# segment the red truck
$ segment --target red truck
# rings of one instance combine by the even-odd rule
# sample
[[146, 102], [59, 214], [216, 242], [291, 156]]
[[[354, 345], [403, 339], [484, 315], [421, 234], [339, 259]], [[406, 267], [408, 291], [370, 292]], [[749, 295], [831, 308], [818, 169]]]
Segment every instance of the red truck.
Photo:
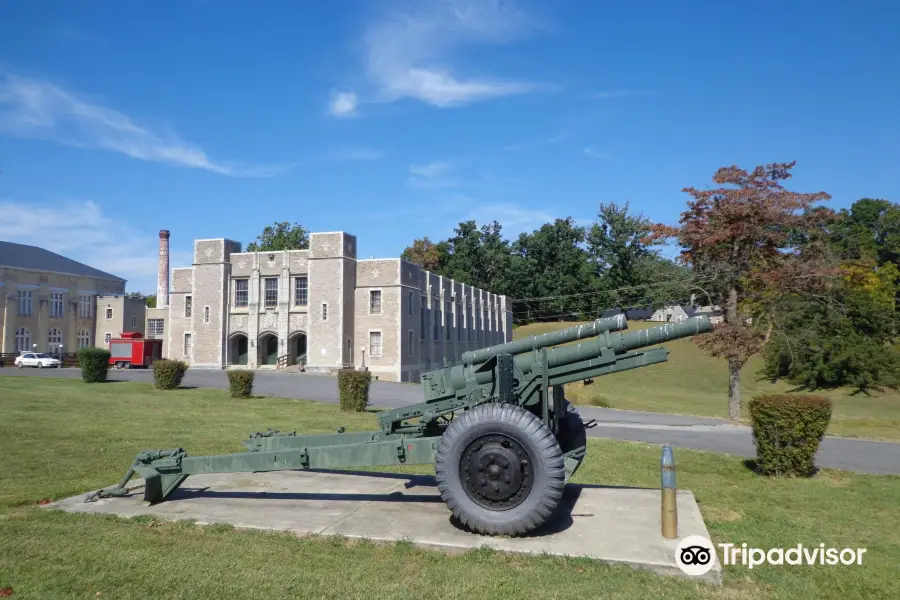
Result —
[[109, 364], [117, 368], [148, 368], [154, 361], [162, 357], [162, 340], [154, 339], [145, 339], [140, 332], [126, 332], [120, 334], [120, 337], [111, 339], [109, 345], [110, 355]]

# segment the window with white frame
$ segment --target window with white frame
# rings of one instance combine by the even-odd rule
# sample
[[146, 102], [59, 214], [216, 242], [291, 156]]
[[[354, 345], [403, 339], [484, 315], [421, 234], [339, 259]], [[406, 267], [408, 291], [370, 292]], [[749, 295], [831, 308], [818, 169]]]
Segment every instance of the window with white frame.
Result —
[[185, 298], [184, 317], [188, 318], [192, 316], [192, 296], [188, 294]]
[[110, 332], [106, 332], [104, 335], [104, 342], [107, 344], [109, 344], [111, 340], [111, 334]]
[[249, 302], [249, 279], [233, 279], [234, 295], [234, 306], [240, 308], [247, 307]]
[[369, 334], [369, 350], [370, 356], [374, 356], [378, 357], [382, 356], [382, 333], [379, 331], [370, 331]]
[[93, 317], [93, 296], [89, 295], [80, 295], [78, 303], [78, 317], [84, 319], [89, 319]]
[[408, 352], [408, 356], [413, 356], [414, 330], [408, 330], [408, 338], [407, 342]]
[[264, 304], [265, 308], [273, 308], [277, 306], [278, 302], [278, 278], [264, 278]]
[[164, 319], [160, 318], [154, 318], [152, 319], [148, 319], [147, 324], [147, 334], [150, 336], [162, 336], [164, 332]]
[[25, 328], [17, 328], [15, 336], [15, 346], [17, 352], [23, 352], [31, 350], [31, 338], [29, 329]]
[[322, 321], [327, 321], [328, 319], [328, 304], [326, 303], [322, 303], [321, 308], [321, 315]]
[[294, 306], [308, 306], [308, 276], [295, 276], [294, 285]]
[[203, 318], [203, 322], [207, 325], [210, 321], [210, 307], [208, 306], [204, 306]]
[[370, 290], [369, 295], [370, 296], [369, 303], [369, 314], [380, 314], [382, 305], [381, 298], [381, 290]]
[[27, 316], [32, 315], [33, 307], [33, 295], [31, 290], [17, 290], [18, 308], [18, 315], [23, 316]]
[[184, 336], [183, 349], [183, 353], [186, 358], [190, 358], [192, 353], [192, 333], [185, 333]]
[[50, 317], [62, 318], [64, 315], [64, 294], [55, 292], [50, 294]]
[[112, 320], [113, 318], [113, 308], [108, 306], [105, 310], [105, 316], [106, 320]]
[[77, 339], [78, 349], [89, 347], [91, 342], [90, 339], [90, 331], [87, 329], [81, 329], [78, 334]]
[[57, 352], [61, 344], [62, 346], [62, 335], [61, 331], [57, 328], [51, 328], [48, 333], [48, 351], [51, 353]]

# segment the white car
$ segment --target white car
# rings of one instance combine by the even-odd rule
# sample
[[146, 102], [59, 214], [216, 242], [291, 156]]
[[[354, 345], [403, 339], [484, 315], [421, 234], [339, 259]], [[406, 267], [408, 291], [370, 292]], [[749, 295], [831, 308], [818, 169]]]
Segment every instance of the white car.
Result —
[[26, 352], [15, 358], [14, 363], [17, 368], [32, 367], [42, 368], [47, 367], [59, 368], [61, 364], [59, 360], [45, 353]]

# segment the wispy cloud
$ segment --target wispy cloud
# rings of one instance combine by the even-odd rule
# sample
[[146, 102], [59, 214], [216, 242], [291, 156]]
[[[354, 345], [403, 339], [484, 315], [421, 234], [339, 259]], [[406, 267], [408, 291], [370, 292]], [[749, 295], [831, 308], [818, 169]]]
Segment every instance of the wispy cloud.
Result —
[[22, 77], [5, 72], [0, 74], [0, 134], [16, 137], [46, 140], [69, 146], [117, 152], [136, 159], [204, 170], [228, 176], [265, 177], [277, 175], [296, 165], [290, 164], [255, 166], [213, 161], [202, 149], [181, 139], [175, 133], [155, 131], [140, 125], [123, 113], [81, 97], [50, 82]]
[[[16, 202], [0, 198], [0, 239], [13, 242], [38, 246], [126, 279], [128, 290], [155, 294], [158, 263], [158, 237], [135, 230], [107, 214], [98, 203], [88, 200], [70, 201], [59, 203]], [[170, 259], [172, 266], [189, 265], [192, 260], [191, 252], [171, 252]]]
[[574, 136], [569, 133], [556, 135], [536, 141], [513, 144], [504, 146], [504, 150], [512, 152], [521, 152], [533, 150], [543, 147], [556, 144], [571, 138]]
[[357, 109], [359, 100], [357, 94], [350, 92], [346, 92], [332, 91], [331, 98], [329, 104], [329, 113], [334, 116], [339, 117], [350, 117], [357, 116]]
[[387, 156], [387, 153], [383, 151], [365, 148], [349, 148], [347, 149], [339, 150], [332, 155], [338, 160], [359, 161], [372, 161], [379, 160]]
[[367, 28], [363, 37], [365, 74], [374, 91], [370, 101], [387, 103], [405, 99], [413, 99], [437, 107], [445, 108], [555, 88], [545, 83], [480, 75], [465, 76], [451, 64], [454, 53], [461, 47], [472, 44], [509, 44], [532, 34], [539, 28], [538, 22], [507, 1], [461, 0], [444, 0], [440, 2], [422, 2], [410, 3], [407, 10], [387, 10]]
[[409, 165], [409, 171], [410, 175], [407, 179], [407, 184], [411, 187], [422, 189], [432, 189], [454, 187], [458, 186], [457, 182], [447, 178], [447, 176], [456, 166], [448, 161], [433, 161], [428, 163], [417, 165]]
[[590, 146], [583, 148], [583, 153], [587, 156], [594, 159], [603, 160], [610, 158], [610, 153], [606, 151], [596, 149]]
[[631, 90], [625, 89], [623, 90], [611, 90], [592, 93], [588, 95], [589, 98], [596, 99], [610, 99], [630, 96], [647, 95], [653, 95], [654, 92], [647, 90]]
[[508, 239], [516, 237], [520, 233], [529, 233], [547, 223], [552, 223], [559, 215], [544, 209], [536, 209], [511, 203], [488, 203], [469, 212], [465, 218], [475, 220], [479, 225], [489, 223], [495, 220], [502, 225], [504, 234]]

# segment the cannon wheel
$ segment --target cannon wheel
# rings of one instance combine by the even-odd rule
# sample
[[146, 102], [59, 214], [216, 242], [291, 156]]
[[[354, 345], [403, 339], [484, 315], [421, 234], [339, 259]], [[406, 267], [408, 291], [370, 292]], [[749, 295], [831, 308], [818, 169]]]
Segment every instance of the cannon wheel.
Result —
[[558, 440], [537, 416], [516, 405], [501, 403], [487, 403], [466, 411], [453, 421], [442, 436], [436, 455], [435, 465], [437, 486], [443, 500], [459, 522], [476, 533], [513, 536], [525, 534], [541, 526], [554, 512], [562, 496], [565, 484], [565, 466]]
[[586, 429], [582, 418], [576, 407], [567, 401], [565, 401], [566, 416], [560, 424], [560, 430], [558, 436], [560, 446], [563, 453], [582, 447], [586, 447]]

